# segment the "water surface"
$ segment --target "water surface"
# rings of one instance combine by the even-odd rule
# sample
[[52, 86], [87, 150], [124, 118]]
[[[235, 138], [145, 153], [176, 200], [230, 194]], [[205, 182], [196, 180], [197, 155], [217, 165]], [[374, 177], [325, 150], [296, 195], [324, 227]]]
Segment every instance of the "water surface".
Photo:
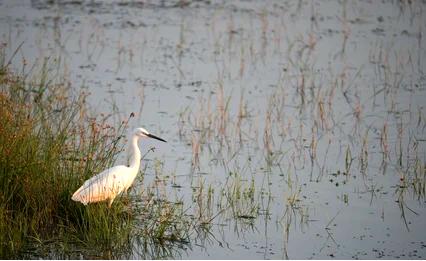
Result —
[[[143, 140], [143, 151], [155, 145], [156, 150], [144, 159], [144, 172], [131, 195], [138, 200], [148, 188], [154, 189], [160, 199], [182, 203], [194, 220], [209, 221], [208, 230], [195, 229], [188, 243], [171, 246], [168, 250], [148, 252], [135, 242], [130, 253], [112, 255], [125, 258], [247, 259], [404, 258], [426, 258], [425, 161], [426, 93], [425, 56], [425, 2], [365, 1], [85, 1], [1, 1], [0, 6], [0, 40], [6, 43], [9, 56], [23, 42], [13, 62], [14, 68], [21, 69], [23, 61], [30, 65], [56, 59], [76, 93], [82, 90], [91, 94], [88, 99], [95, 112], [115, 115], [115, 120], [125, 119], [133, 111], [137, 116], [130, 121], [131, 128], [142, 126], [169, 141], [166, 145]], [[206, 205], [209, 188], [214, 202]]]

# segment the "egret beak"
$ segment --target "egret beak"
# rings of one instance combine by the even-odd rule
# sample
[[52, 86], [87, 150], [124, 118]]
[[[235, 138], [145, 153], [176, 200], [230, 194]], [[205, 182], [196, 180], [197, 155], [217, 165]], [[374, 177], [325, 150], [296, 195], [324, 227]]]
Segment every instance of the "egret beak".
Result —
[[161, 141], [165, 142], [167, 141], [163, 139], [156, 136], [152, 134], [146, 134], [147, 137], [153, 138]]

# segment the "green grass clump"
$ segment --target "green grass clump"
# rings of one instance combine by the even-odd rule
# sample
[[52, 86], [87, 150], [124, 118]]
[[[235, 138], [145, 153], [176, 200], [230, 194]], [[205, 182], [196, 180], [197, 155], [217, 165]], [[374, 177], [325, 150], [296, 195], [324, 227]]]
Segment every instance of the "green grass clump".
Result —
[[87, 114], [87, 108], [84, 94], [72, 95], [67, 81], [63, 79], [49, 78], [49, 66], [44, 62], [39, 73], [32, 73], [31, 77], [22, 73], [18, 75], [10, 70], [3, 57], [0, 62], [0, 258], [20, 257], [30, 240], [44, 241], [63, 237], [61, 231], [71, 232], [74, 238], [86, 243], [99, 244], [99, 242], [110, 243], [117, 230], [128, 226], [131, 215], [118, 201], [118, 207], [107, 209], [106, 205], [100, 204], [93, 207], [86, 207], [71, 200], [71, 195], [85, 180], [112, 165], [122, 148], [121, 139], [126, 125], [122, 124], [117, 129], [106, 124], [110, 116], [105, 116], [100, 119]]

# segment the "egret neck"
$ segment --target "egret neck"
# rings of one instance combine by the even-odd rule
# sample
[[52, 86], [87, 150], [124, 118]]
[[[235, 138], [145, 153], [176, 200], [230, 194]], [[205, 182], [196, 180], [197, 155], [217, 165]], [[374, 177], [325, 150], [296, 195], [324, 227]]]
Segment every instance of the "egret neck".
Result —
[[138, 142], [139, 138], [137, 135], [133, 135], [132, 137], [131, 148], [133, 150], [132, 157], [130, 161], [130, 168], [135, 169], [133, 170], [137, 173], [139, 169], [140, 165], [141, 155], [141, 153], [138, 146]]

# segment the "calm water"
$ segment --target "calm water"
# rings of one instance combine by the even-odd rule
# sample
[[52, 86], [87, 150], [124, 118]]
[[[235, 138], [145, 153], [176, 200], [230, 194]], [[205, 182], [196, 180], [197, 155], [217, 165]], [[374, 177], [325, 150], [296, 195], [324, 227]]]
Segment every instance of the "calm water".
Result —
[[[139, 197], [148, 186], [156, 189], [160, 198], [172, 201], [182, 201], [189, 214], [197, 217], [202, 211], [200, 196], [211, 186], [214, 202], [208, 208], [212, 219], [209, 233], [194, 232], [189, 243], [175, 247], [165, 257], [194, 259], [373, 258], [426, 258], [425, 166], [426, 88], [425, 62], [426, 2], [420, 1], [410, 4], [396, 1], [133, 1], [60, 1], [56, 4], [34, 1], [0, 1], [0, 41], [10, 43], [7, 50], [10, 55], [23, 42], [13, 62], [14, 68], [21, 68], [23, 59], [30, 65], [41, 62], [47, 57], [60, 62], [61, 68], [76, 92], [81, 90], [91, 93], [89, 100], [94, 111], [106, 114], [114, 113], [123, 119], [133, 112], [137, 114], [130, 127], [142, 126], [168, 140], [167, 144], [142, 141], [143, 151], [155, 145], [156, 150], [145, 158], [145, 174], [133, 191], [133, 197]], [[225, 196], [238, 187], [250, 197], [233, 200], [234, 208], [220, 209], [230, 201]], [[159, 257], [154, 253], [143, 253], [136, 242], [131, 253], [123, 258]]]

